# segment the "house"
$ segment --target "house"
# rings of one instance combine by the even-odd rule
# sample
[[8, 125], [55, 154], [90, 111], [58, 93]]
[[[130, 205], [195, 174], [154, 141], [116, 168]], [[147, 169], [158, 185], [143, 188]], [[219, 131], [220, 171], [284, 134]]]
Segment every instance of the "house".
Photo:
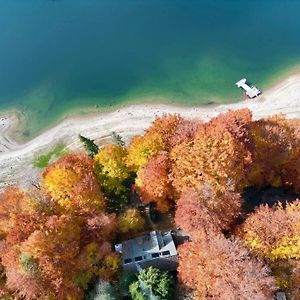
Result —
[[122, 254], [122, 267], [125, 272], [135, 272], [139, 270], [139, 267], [143, 269], [152, 266], [162, 270], [167, 270], [169, 271], [176, 270], [178, 263], [178, 256], [173, 238], [171, 232], [162, 233], [158, 231], [153, 231], [144, 235], [136, 237], [136, 238], [122, 242], [122, 243], [115, 245], [115, 250]]
[[285, 293], [283, 292], [276, 292], [275, 295], [275, 299], [278, 300], [286, 300], [287, 299]]
[[245, 94], [251, 99], [252, 99], [260, 95], [262, 92], [257, 88], [253, 85], [249, 83], [248, 83], [246, 78], [244, 78], [235, 83], [237, 86], [245, 91]]

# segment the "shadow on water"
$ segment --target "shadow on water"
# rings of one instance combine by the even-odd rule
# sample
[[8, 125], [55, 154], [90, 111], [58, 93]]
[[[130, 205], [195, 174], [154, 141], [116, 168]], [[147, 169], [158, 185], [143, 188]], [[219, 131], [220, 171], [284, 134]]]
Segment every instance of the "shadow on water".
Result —
[[244, 201], [242, 209], [245, 213], [249, 213], [253, 212], [256, 207], [262, 204], [268, 204], [270, 207], [276, 204], [280, 201], [284, 206], [286, 202], [291, 202], [295, 200], [300, 197], [300, 196], [289, 190], [283, 187], [274, 188], [276, 187], [267, 186], [267, 187], [260, 189], [256, 187], [250, 187], [245, 189], [242, 195]]

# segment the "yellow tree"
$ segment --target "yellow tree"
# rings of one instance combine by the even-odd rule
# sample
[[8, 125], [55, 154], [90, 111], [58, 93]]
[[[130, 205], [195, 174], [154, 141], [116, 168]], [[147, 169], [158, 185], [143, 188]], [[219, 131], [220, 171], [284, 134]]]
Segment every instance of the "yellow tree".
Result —
[[142, 229], [145, 225], [145, 220], [141, 214], [138, 209], [133, 208], [129, 208], [119, 217], [119, 221], [118, 228], [120, 232], [125, 233], [131, 231], [138, 231]]
[[127, 151], [124, 147], [114, 144], [103, 147], [98, 154], [94, 156], [94, 159], [98, 164], [100, 168], [100, 174], [113, 178], [118, 178], [121, 182], [126, 179], [127, 179], [130, 174], [130, 170], [126, 164]]
[[137, 171], [144, 165], [148, 162], [150, 158], [156, 155], [159, 151], [163, 150], [165, 146], [162, 137], [156, 133], [149, 134], [142, 136], [137, 136], [133, 138], [129, 146], [128, 150], [127, 165], [135, 171]]
[[131, 175], [131, 170], [126, 166], [127, 151], [124, 147], [117, 145], [112, 144], [102, 148], [100, 152], [94, 157], [95, 163], [95, 172], [97, 176], [99, 182], [102, 188], [104, 193], [108, 196], [108, 208], [114, 211], [122, 210], [128, 201], [129, 191], [129, 186], [124, 183], [129, 180]]
[[283, 259], [300, 259], [300, 201], [297, 200], [291, 203], [287, 203], [285, 209], [280, 202], [276, 207], [270, 207], [267, 205], [262, 205], [252, 214], [247, 218], [242, 228], [242, 236], [246, 247], [252, 251], [272, 261]]
[[57, 209], [61, 212], [87, 213], [101, 211], [104, 207], [104, 197], [100, 190], [94, 170], [94, 161], [85, 154], [83, 153], [71, 153], [73, 154], [68, 154], [46, 168], [43, 174], [42, 189], [49, 194], [51, 201], [55, 204]]

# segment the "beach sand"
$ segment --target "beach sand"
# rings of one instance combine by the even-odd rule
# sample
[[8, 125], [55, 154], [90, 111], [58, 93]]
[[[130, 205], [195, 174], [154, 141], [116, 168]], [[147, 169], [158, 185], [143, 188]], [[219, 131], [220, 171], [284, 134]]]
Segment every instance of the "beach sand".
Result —
[[161, 116], [165, 113], [177, 113], [187, 118], [197, 118], [206, 121], [217, 115], [230, 109], [234, 110], [248, 107], [252, 112], [255, 119], [282, 113], [288, 118], [300, 118], [300, 72], [290, 76], [264, 92], [261, 96], [253, 100], [244, 100], [240, 102], [231, 104], [214, 106], [184, 107], [161, 104], [146, 104], [132, 105], [110, 112], [69, 118], [35, 138], [25, 143], [19, 143], [14, 140], [14, 133], [18, 125], [18, 119], [15, 114], [5, 114], [0, 117], [0, 188], [9, 185], [17, 184], [26, 187], [36, 183], [39, 177], [40, 171], [32, 166], [32, 162], [35, 156], [61, 142], [65, 143], [70, 150], [82, 149], [77, 134], [81, 134], [104, 144], [108, 142], [112, 131], [116, 131], [127, 143], [135, 134], [141, 134], [157, 116]]

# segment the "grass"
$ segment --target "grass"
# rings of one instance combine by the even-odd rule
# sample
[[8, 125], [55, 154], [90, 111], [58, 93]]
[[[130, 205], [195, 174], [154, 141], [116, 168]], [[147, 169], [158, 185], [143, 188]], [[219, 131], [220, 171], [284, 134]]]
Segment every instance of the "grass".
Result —
[[33, 163], [34, 166], [41, 169], [47, 167], [51, 161], [60, 157], [69, 152], [68, 151], [66, 148], [66, 145], [62, 143], [59, 143], [52, 149], [47, 152], [40, 155], [34, 158]]

